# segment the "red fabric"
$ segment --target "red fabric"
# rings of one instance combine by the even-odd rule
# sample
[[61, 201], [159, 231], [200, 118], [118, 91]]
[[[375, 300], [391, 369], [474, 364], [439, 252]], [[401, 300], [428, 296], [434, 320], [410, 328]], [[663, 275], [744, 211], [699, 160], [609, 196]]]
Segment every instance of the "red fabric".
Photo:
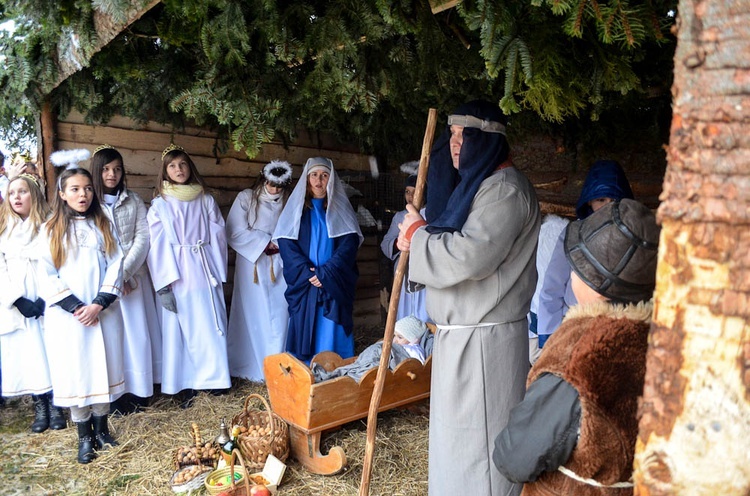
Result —
[[411, 242], [411, 240], [415, 231], [419, 228], [428, 224], [425, 220], [421, 220], [413, 223], [407, 230], [405, 234], [405, 237], [407, 241]]

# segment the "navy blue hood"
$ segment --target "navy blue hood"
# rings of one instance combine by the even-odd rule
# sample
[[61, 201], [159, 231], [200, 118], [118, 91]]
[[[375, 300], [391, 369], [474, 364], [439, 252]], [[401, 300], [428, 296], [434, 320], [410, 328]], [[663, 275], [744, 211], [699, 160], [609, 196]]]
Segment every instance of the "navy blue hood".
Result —
[[634, 198], [630, 185], [623, 169], [616, 161], [608, 160], [597, 160], [590, 169], [587, 175], [580, 195], [576, 207], [576, 215], [578, 219], [584, 219], [594, 212], [588, 203], [593, 200], [601, 198], [610, 198], [614, 200], [621, 200], [625, 198], [632, 199]]
[[[484, 132], [477, 128], [465, 128], [463, 132], [463, 142], [460, 154], [459, 171], [453, 167], [450, 149], [450, 125], [445, 130], [431, 150], [426, 209], [427, 230], [432, 233], [460, 231], [468, 216], [474, 197], [482, 182], [494, 172], [509, 156], [509, 148], [506, 138], [503, 134]], [[469, 115], [485, 120], [507, 124], [507, 119], [496, 105], [485, 101], [477, 100], [459, 106], [451, 115]]]

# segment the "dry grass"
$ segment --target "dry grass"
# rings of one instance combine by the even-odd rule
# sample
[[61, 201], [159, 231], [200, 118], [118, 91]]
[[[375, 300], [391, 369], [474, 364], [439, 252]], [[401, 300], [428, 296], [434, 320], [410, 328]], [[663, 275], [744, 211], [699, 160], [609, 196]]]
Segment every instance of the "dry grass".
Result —
[[[174, 469], [172, 458], [174, 448], [191, 443], [190, 426], [193, 421], [200, 427], [202, 436], [207, 440], [217, 435], [221, 417], [231, 418], [241, 411], [246, 395], [256, 393], [268, 397], [264, 385], [236, 380], [229, 394], [217, 397], [202, 393], [196, 398], [193, 408], [182, 410], [170, 397], [160, 396], [142, 413], [111, 419], [110, 426], [120, 445], [102, 453], [89, 465], [77, 464], [77, 435], [74, 428], [33, 435], [28, 428], [34, 416], [31, 399], [27, 397], [12, 400], [0, 410], [0, 470], [3, 481], [0, 485], [0, 495], [167, 495], [174, 494], [168, 483]], [[407, 410], [394, 410], [380, 414], [370, 495], [386, 495], [414, 496], [427, 494], [427, 442], [428, 420], [425, 407]], [[287, 460], [287, 469], [279, 491], [279, 495], [324, 495], [337, 496], [356, 495], [360, 484], [366, 439], [366, 419], [345, 425], [335, 432], [324, 434], [322, 442], [323, 453], [334, 446], [342, 446], [350, 463], [343, 473], [333, 476], [321, 476], [308, 473], [294, 459]], [[365, 334], [358, 339], [358, 349], [371, 342]]]

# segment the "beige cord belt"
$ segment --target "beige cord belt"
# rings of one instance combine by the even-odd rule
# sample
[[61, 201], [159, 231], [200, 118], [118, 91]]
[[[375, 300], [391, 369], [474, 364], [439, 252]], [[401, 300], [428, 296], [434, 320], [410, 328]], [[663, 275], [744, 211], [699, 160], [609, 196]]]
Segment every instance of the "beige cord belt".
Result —
[[603, 488], [629, 488], [634, 487], [633, 481], [622, 482], [618, 482], [610, 485], [606, 485], [599, 482], [593, 479], [588, 478], [584, 478], [578, 475], [574, 472], [570, 470], [563, 466], [559, 466], [557, 470], [569, 477], [579, 482], [592, 486]]
[[[213, 275], [210, 270], [207, 257], [205, 253], [204, 246], [209, 244], [200, 239], [195, 245], [177, 245], [177, 246], [189, 249], [195, 253], [198, 253], [206, 279], [212, 287], [216, 288], [219, 284], [217, 279]], [[219, 322], [217, 309], [214, 300], [213, 292], [211, 292], [211, 302], [215, 324], [215, 329], [219, 335], [224, 335]]]
[[475, 328], [488, 327], [499, 325], [499, 323], [477, 323], [479, 324], [465, 325], [444, 325], [436, 324], [437, 328], [443, 330], [471, 329]]

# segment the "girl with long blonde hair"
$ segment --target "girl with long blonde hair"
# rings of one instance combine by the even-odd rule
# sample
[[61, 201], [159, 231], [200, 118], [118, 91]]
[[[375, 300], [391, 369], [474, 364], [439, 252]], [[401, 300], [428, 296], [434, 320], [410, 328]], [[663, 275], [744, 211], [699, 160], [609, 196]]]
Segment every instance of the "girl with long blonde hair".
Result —
[[10, 397], [31, 394], [34, 402], [34, 420], [31, 426], [33, 432], [40, 433], [49, 428], [56, 430], [66, 427], [65, 415], [61, 408], [51, 405], [52, 387], [44, 342], [44, 324], [45, 302], [40, 295], [39, 282], [40, 228], [47, 218], [49, 210], [36, 178], [27, 174], [22, 174], [9, 181], [6, 200], [0, 207], [0, 302], [0, 360], [3, 366], [2, 385], [3, 395]]

